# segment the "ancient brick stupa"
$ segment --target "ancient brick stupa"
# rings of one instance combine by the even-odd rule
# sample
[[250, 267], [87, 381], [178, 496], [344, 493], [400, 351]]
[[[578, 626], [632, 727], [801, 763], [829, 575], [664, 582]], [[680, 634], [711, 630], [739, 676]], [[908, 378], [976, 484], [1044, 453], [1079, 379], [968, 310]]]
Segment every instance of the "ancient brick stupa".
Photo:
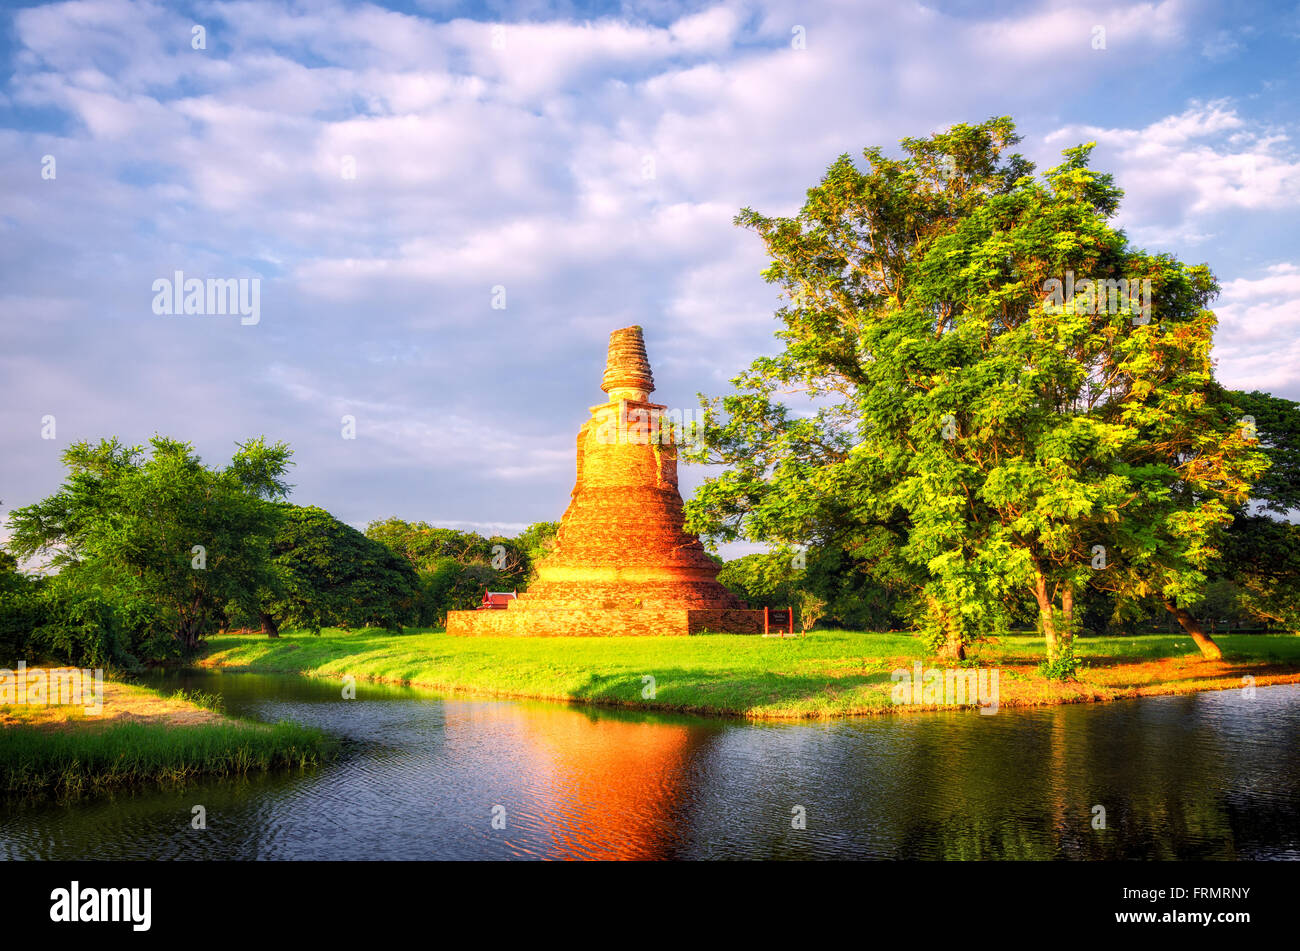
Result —
[[763, 612], [751, 610], [716, 580], [718, 569], [695, 536], [684, 532], [683, 504], [678, 488], [676, 434], [664, 424], [664, 406], [647, 401], [654, 387], [640, 326], [613, 331], [602, 386], [608, 401], [594, 407], [577, 437], [577, 475], [571, 503], [562, 518], [554, 550], [539, 564], [537, 580], [504, 610], [449, 611], [446, 632], [457, 635], [585, 635], [589, 636], [684, 635], [708, 632], [761, 633]]

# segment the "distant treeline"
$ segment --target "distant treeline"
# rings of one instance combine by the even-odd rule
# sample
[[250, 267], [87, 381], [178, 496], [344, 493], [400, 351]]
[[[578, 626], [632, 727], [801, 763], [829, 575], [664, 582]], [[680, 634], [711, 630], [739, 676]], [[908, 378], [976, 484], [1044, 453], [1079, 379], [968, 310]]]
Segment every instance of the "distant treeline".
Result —
[[[63, 455], [68, 477], [55, 495], [11, 513], [8, 551], [0, 552], [0, 659], [43, 658], [96, 666], [127, 667], [191, 656], [212, 633], [252, 629], [277, 637], [282, 627], [318, 631], [324, 626], [401, 628], [443, 625], [448, 610], [476, 607], [485, 589], [522, 590], [558, 528], [555, 523], [537, 523], [516, 538], [490, 537], [391, 518], [360, 532], [320, 508], [287, 503], [290, 448], [258, 438], [241, 445], [225, 468], [204, 466], [190, 444], [158, 436], [146, 447], [124, 445], [114, 439], [72, 445]], [[19, 558], [45, 561], [48, 573], [20, 572]]]

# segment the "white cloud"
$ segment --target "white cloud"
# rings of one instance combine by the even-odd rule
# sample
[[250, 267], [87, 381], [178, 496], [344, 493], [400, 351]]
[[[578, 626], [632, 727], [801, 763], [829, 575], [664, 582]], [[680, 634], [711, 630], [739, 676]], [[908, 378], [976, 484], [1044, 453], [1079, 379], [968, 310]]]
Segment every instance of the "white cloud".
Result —
[[1050, 133], [1045, 141], [1060, 146], [1086, 141], [1097, 141], [1099, 148], [1093, 164], [1113, 173], [1126, 194], [1120, 219], [1141, 242], [1164, 243], [1174, 238], [1191, 244], [1213, 235], [1213, 216], [1242, 211], [1275, 211], [1300, 206], [1300, 157], [1283, 131], [1263, 123], [1246, 121], [1228, 99], [1205, 103], [1193, 102], [1180, 114], [1164, 117], [1143, 128], [1103, 128], [1092, 126], [1069, 126]]
[[1274, 392], [1292, 399], [1300, 399], [1300, 266], [1293, 262], [1282, 262], [1267, 267], [1261, 277], [1239, 278], [1223, 282], [1220, 299], [1215, 308], [1219, 321], [1215, 352], [1220, 380], [1230, 388]]
[[[1188, 11], [1187, 4], [1174, 0], [1102, 7], [1067, 4], [1049, 4], [1044, 8], [978, 25], [970, 30], [968, 43], [994, 63], [1016, 62], [1022, 68], [1047, 64], [1056, 69], [1069, 69], [1074, 64], [1086, 62], [1111, 64], [1106, 55], [1118, 58], [1128, 51], [1143, 50], [1149, 54], [1152, 50], [1177, 44], [1183, 39]], [[1104, 30], [1105, 48], [1094, 45], [1094, 36], [1101, 37]]]
[[[0, 174], [8, 184], [0, 228], [6, 316], [3, 341], [6, 503], [25, 504], [57, 483], [58, 461], [30, 451], [30, 413], [61, 394], [82, 434], [171, 432], [225, 453], [233, 440], [263, 430], [298, 447], [300, 497], [360, 522], [387, 514], [526, 522], [559, 515], [572, 482], [573, 437], [597, 391], [605, 333], [633, 322], [645, 325], [663, 401], [687, 407], [698, 389], [717, 391], [758, 353], [773, 350], [775, 291], [757, 275], [765, 260], [760, 241], [730, 224], [740, 206], [790, 214], [836, 155], [996, 114], [1070, 114], [1119, 67], [1141, 82], [1201, 47], [1199, 11], [1179, 1], [1093, 7], [1051, 2], [996, 20], [953, 16], [920, 4], [725, 0], [701, 7], [638, 3], [627, 16], [575, 21], [526, 6], [503, 18], [505, 49], [493, 49], [493, 22], [427, 19], [366, 3], [204, 2], [195, 11], [208, 30], [208, 50], [190, 49], [190, 20], [165, 3], [84, 0], [20, 10], [13, 18], [14, 66], [0, 100], [50, 121], [0, 130]], [[1298, 167], [1287, 139], [1226, 101], [1124, 127], [1071, 126], [1048, 138], [1054, 147], [1098, 137], [1130, 198], [1125, 212], [1144, 234], [1209, 235], [1225, 226], [1216, 210], [1247, 215], [1296, 204]], [[148, 311], [151, 280], [178, 268], [193, 276], [263, 275], [262, 324], [162, 322]], [[1252, 336], [1263, 325], [1296, 337], [1286, 317], [1288, 272], [1224, 284], [1224, 368], [1262, 360], [1266, 377], [1291, 372], [1285, 349]], [[363, 438], [349, 445], [338, 436], [339, 416], [355, 412]], [[39, 156], [57, 156], [58, 180], [39, 179]], [[488, 306], [494, 284], [508, 288], [507, 311]], [[1091, 28], [1107, 27], [1107, 50], [1091, 49]], [[805, 28], [806, 49], [791, 48], [792, 27]], [[342, 176], [343, 158], [355, 158], [356, 178]]]

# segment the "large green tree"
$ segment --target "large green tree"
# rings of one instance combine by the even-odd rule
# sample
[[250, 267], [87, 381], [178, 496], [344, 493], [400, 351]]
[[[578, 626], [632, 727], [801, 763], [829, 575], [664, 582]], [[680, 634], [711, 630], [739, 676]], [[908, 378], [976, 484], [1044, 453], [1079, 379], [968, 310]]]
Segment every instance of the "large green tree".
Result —
[[72, 444], [62, 455], [68, 474], [60, 491], [42, 501], [11, 512], [9, 549], [21, 558], [49, 556], [51, 567], [59, 571], [59, 587], [71, 597], [79, 592], [111, 590], [127, 598], [137, 614], [151, 608], [183, 652], [195, 651], [201, 638], [219, 625], [224, 605], [273, 581], [269, 543], [279, 520], [273, 501], [282, 498], [290, 488], [284, 480], [292, 453], [284, 443], [269, 444], [261, 437], [240, 445], [227, 467], [206, 467], [190, 444], [156, 435], [147, 454], [143, 446], [126, 446], [115, 439]]
[[[842, 155], [791, 219], [742, 210], [736, 222], [759, 233], [773, 261], [763, 275], [791, 299], [779, 312], [783, 352], [760, 360], [735, 381], [735, 394], [705, 402], [706, 429], [693, 458], [728, 468], [705, 483], [688, 506], [691, 527], [715, 537], [838, 545], [859, 560], [868, 550], [883, 576], [911, 592], [911, 616], [935, 646], [956, 657], [972, 639], [1007, 628], [1025, 592], [1033, 596], [1050, 659], [1069, 648], [1075, 595], [1097, 579], [1097, 546], [1125, 566], [1125, 584], [1180, 609], [1194, 605], [1216, 549], [1204, 539], [1223, 527], [1264, 465], [1234, 422], [1210, 404], [1213, 279], [1207, 268], [1136, 250], [1108, 222], [1121, 197], [1110, 176], [1088, 169], [1089, 146], [1068, 149], [1063, 164], [1038, 178], [1024, 158], [1007, 152], [1018, 140], [1010, 119], [999, 118], [903, 143], [903, 159], [869, 147], [864, 170]], [[812, 412], [791, 404], [792, 393], [811, 397]]]
[[316, 506], [304, 507], [281, 502], [279, 523], [271, 546], [274, 578], [269, 587], [258, 590], [252, 607], [267, 636], [278, 636], [280, 627], [290, 625], [318, 632], [322, 626], [356, 627], [373, 625], [399, 631], [404, 624], [415, 622], [420, 587], [417, 575], [410, 563], [387, 546], [368, 537]]

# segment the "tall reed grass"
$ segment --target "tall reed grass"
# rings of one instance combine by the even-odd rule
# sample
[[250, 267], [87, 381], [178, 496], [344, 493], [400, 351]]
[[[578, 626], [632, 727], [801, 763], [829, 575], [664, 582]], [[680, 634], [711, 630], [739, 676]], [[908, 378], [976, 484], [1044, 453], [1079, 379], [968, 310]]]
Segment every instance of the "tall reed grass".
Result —
[[333, 756], [335, 745], [323, 732], [286, 721], [274, 725], [230, 724], [185, 726], [127, 723], [96, 730], [77, 729], [57, 731], [26, 726], [13, 726], [0, 730], [0, 792], [12, 794], [54, 793], [60, 795], [75, 795], [112, 787], [151, 782], [174, 783], [207, 776], [239, 776], [271, 769], [314, 766]]

